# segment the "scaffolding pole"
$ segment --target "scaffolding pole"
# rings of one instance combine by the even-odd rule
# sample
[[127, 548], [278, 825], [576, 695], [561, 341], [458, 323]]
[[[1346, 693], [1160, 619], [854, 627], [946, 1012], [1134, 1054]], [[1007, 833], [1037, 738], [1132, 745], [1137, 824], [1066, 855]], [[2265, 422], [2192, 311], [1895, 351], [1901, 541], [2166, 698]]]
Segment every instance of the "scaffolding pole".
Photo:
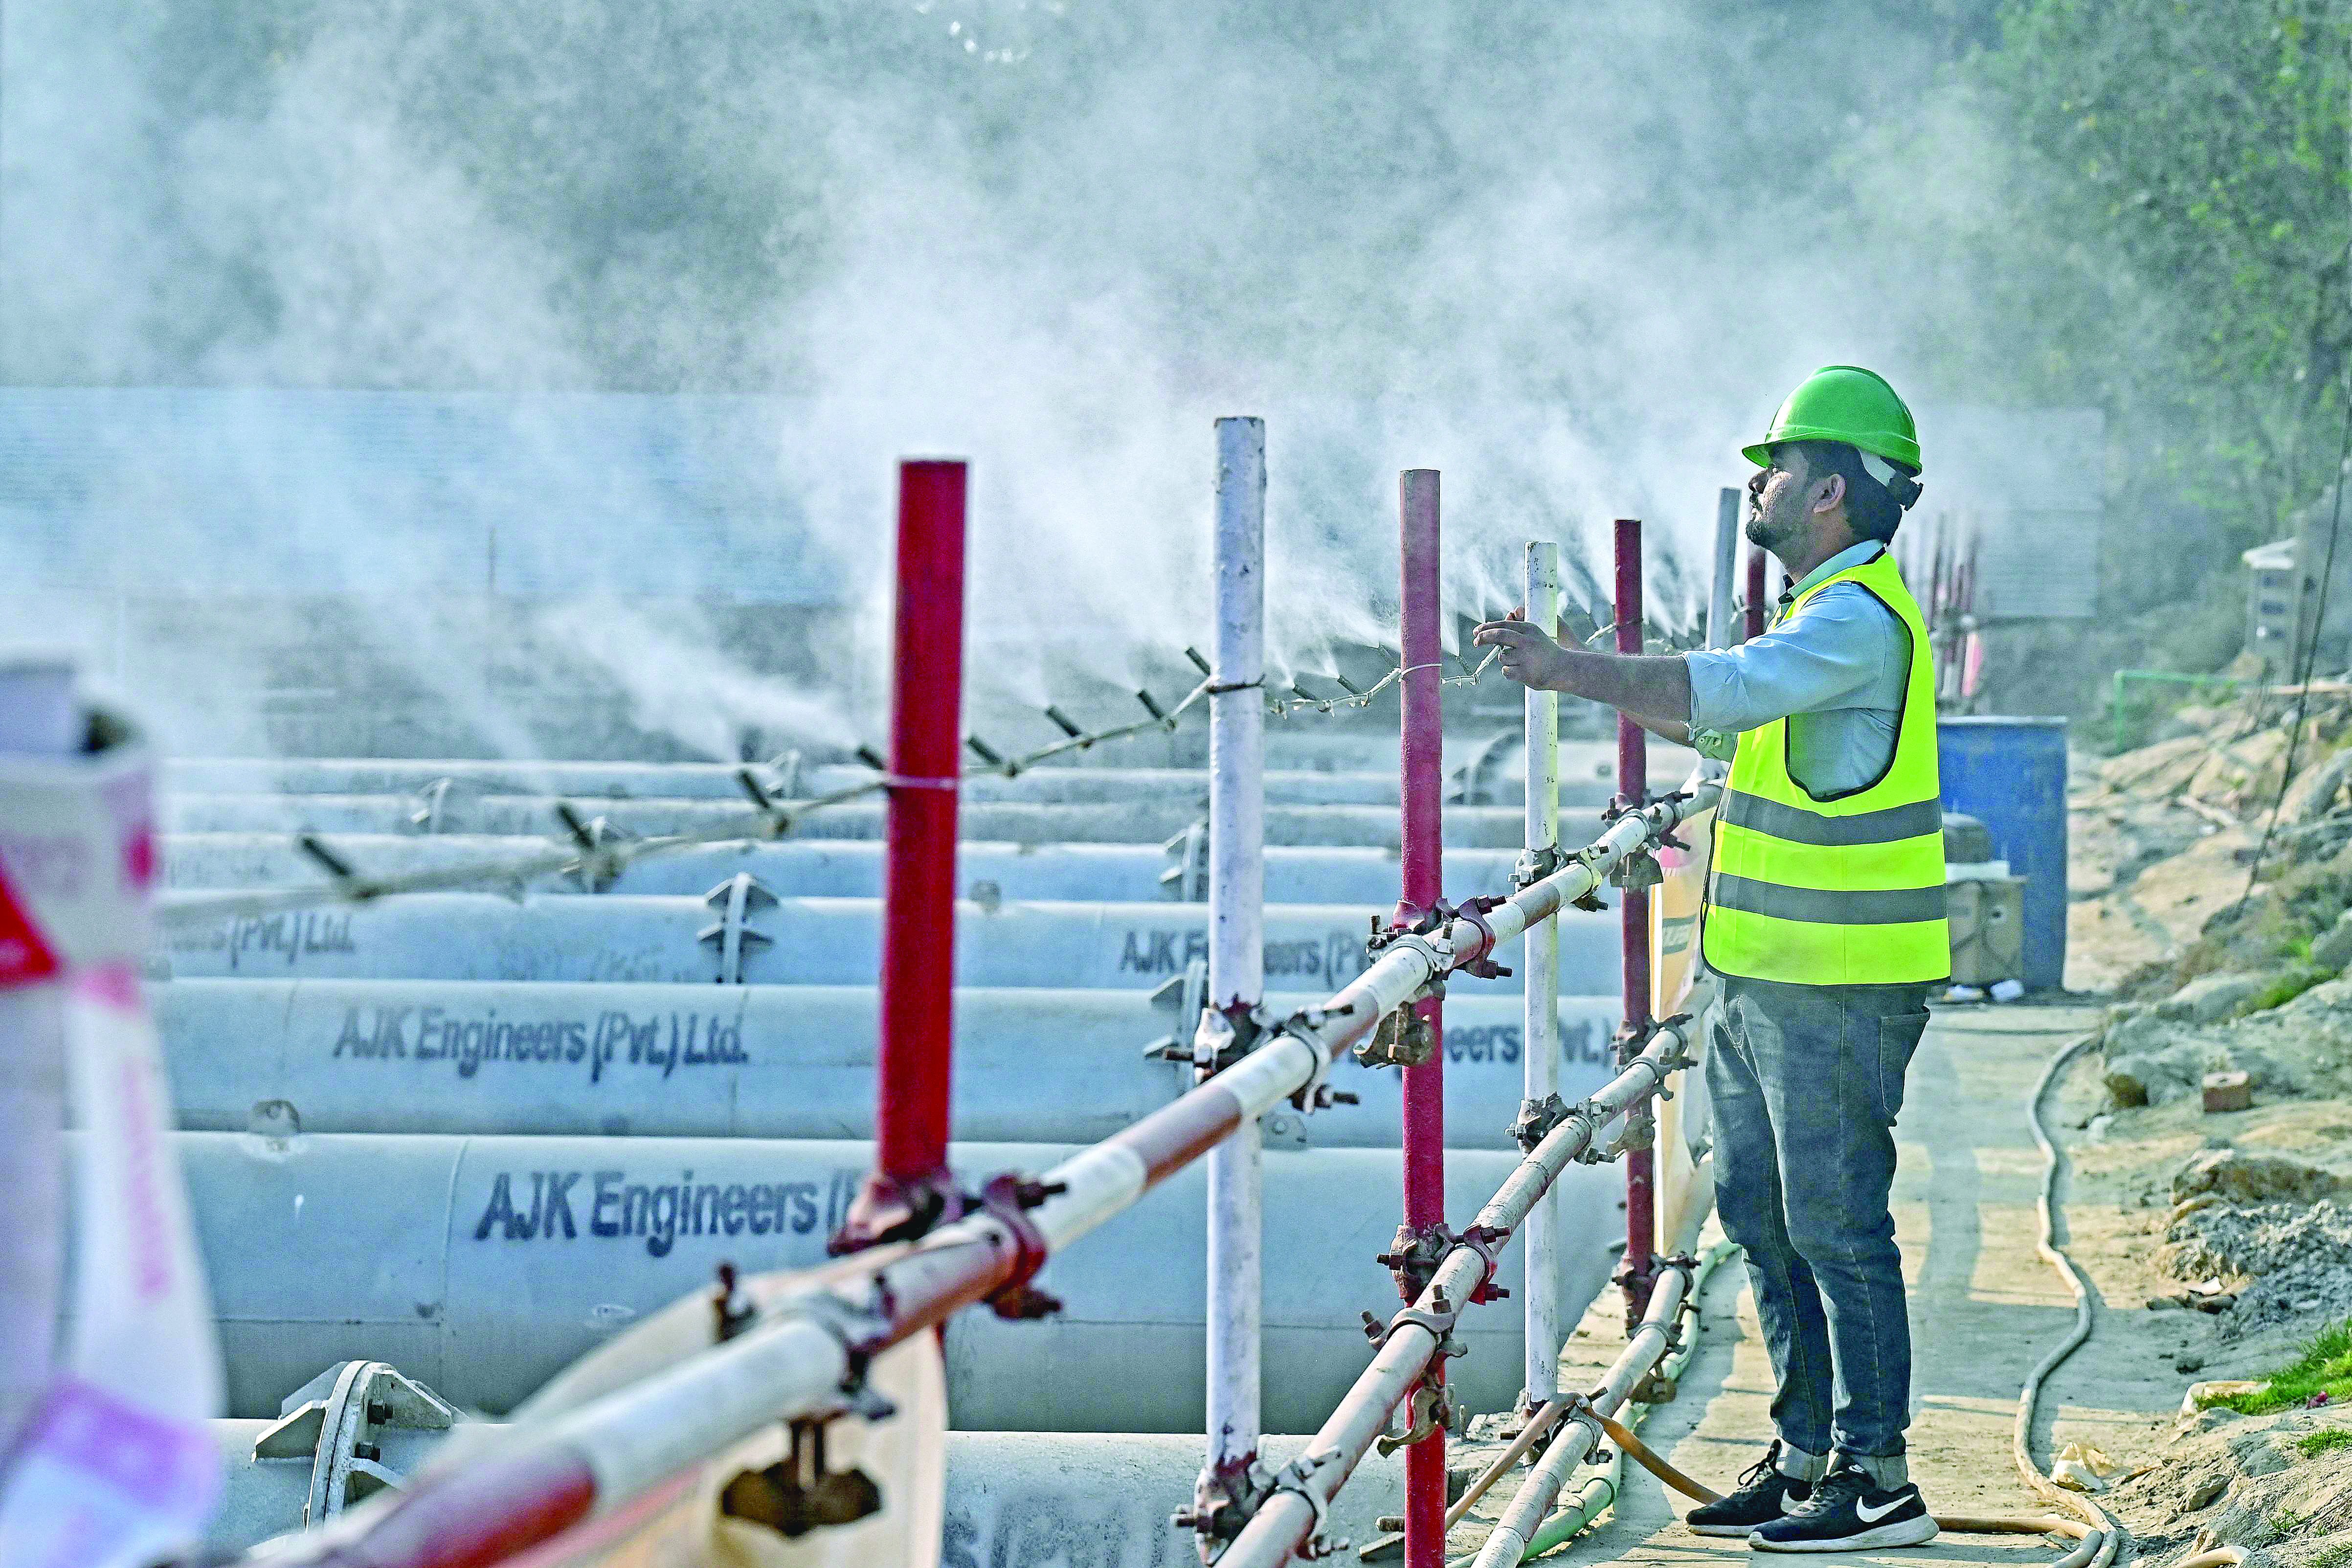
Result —
[[[1214, 530], [1215, 622], [1210, 715], [1209, 1010], [1195, 1042], [1195, 1068], [1203, 1080], [1216, 1073], [1225, 1047], [1248, 1047], [1258, 1031], [1264, 968], [1264, 556], [1265, 468], [1263, 421], [1235, 417], [1215, 421], [1217, 463]], [[1205, 1556], [1217, 1538], [1216, 1518], [1224, 1508], [1247, 1498], [1260, 1436], [1264, 1148], [1260, 1123], [1247, 1119], [1208, 1156], [1206, 1461], [1195, 1492], [1195, 1523]]]
[[1743, 490], [1727, 486], [1720, 490], [1706, 630], [1706, 647], [1719, 648], [1733, 644], [1734, 607], [1739, 563], [1738, 552], [1741, 536], [1740, 513]]
[[[1557, 1260], [1560, 1236], [1555, 1196], [1547, 1193], [1526, 1220], [1524, 1384], [1522, 1408], [1533, 1413], [1557, 1394], [1558, 1357], [1564, 1335]], [[1557, 922], [1548, 921], [1528, 934], [1525, 956], [1522, 1125], [1543, 1114], [1559, 1086], [1558, 937]], [[1526, 767], [1524, 877], [1541, 875], [1557, 854], [1559, 776], [1557, 693], [1529, 687], [1524, 697]], [[1558, 545], [1538, 541], [1527, 546], [1523, 603], [1528, 621], [1548, 637], [1557, 632], [1560, 593]]]
[[[1402, 896], [1397, 923], [1413, 925], [1442, 899], [1443, 734], [1442, 724], [1439, 473], [1433, 469], [1407, 469], [1400, 477], [1402, 710], [1401, 766]], [[1444, 1220], [1442, 1001], [1430, 997], [1415, 1005], [1435, 1044], [1425, 1065], [1402, 1068], [1402, 1218], [1395, 1251], [1407, 1253], [1421, 1236]], [[1406, 1450], [1405, 1568], [1444, 1568], [1445, 1497], [1444, 1435], [1442, 1428]]]
[[[1655, 1272], [1654, 1151], [1646, 1144], [1628, 1150], [1625, 1161], [1627, 1242], [1622, 1273], [1629, 1332], [1644, 1314]], [[1638, 879], [1627, 879], [1621, 899], [1623, 1021], [1620, 1038], [1631, 1047], [1646, 1038], [1651, 1015], [1649, 932], [1650, 896]], [[1643, 651], [1642, 523], [1637, 519], [1618, 519], [1614, 527], [1614, 618], [1617, 652], [1637, 658]], [[1618, 721], [1618, 808], [1636, 809], [1647, 805], [1646, 731], [1622, 713]]]
[[960, 733], [963, 638], [967, 469], [961, 460], [912, 460], [900, 464], [890, 740], [880, 971], [876, 1163], [832, 1247], [837, 1253], [918, 1234], [961, 1214], [963, 1205], [948, 1167], [957, 837], [961, 742]]

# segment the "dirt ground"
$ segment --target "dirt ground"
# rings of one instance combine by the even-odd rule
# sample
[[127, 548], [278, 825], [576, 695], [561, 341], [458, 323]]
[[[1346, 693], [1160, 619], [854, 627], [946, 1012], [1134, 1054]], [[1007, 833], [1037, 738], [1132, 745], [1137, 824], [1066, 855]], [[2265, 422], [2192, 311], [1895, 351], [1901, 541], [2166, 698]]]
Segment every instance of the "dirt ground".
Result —
[[[2041, 1159], [2025, 1121], [2024, 1099], [2050, 1057], [2097, 1022], [2095, 1008], [1941, 1007], [1916, 1058], [1899, 1125], [1895, 1213], [1912, 1300], [1915, 1349], [1912, 1473], [1937, 1511], [2039, 1512], [2046, 1510], [2019, 1481], [2011, 1458], [2011, 1432], [2020, 1388], [2032, 1368], [2073, 1324], [2072, 1297], [2034, 1248]], [[2106, 1189], [2066, 1205], [2074, 1250], [2100, 1297], [2095, 1337], [2053, 1377], [2035, 1445], [2044, 1465], [2058, 1445], [2084, 1441], [2126, 1463], [2160, 1455], [2188, 1382], [2169, 1358], [2211, 1331], [2203, 1314], [2144, 1307], [2158, 1285], [2147, 1266], [2148, 1220], [2168, 1211], [2119, 1206]], [[1702, 1342], [1675, 1400], [1651, 1413], [1643, 1436], [1686, 1472], [1720, 1485], [1756, 1459], [1768, 1439], [1771, 1379], [1742, 1268], [1719, 1268], [1702, 1299]], [[1560, 1558], [1669, 1564], [1751, 1561], [1744, 1543], [1696, 1537], [1677, 1522], [1686, 1504], [1630, 1464], [1625, 1495], [1612, 1516]], [[2007, 1564], [2052, 1560], [2053, 1548], [2041, 1537], [1945, 1537], [1929, 1547], [1853, 1556]], [[1581, 1386], [1622, 1348], [1622, 1329], [1606, 1305], [1588, 1318], [1567, 1351], [1570, 1385]], [[1454, 1558], [1473, 1549], [1481, 1532], [1468, 1521], [1449, 1545]], [[2095, 1072], [2086, 1068], [2076, 1099], [2097, 1094]]]

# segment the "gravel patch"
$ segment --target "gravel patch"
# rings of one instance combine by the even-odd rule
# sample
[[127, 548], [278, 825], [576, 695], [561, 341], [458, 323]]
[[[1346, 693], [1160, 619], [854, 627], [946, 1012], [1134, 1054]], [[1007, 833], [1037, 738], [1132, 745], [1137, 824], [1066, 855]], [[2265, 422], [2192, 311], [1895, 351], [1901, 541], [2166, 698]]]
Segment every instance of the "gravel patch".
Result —
[[2158, 1264], [2164, 1273], [2193, 1284], [2219, 1277], [2226, 1288], [2242, 1279], [2235, 1309], [2223, 1316], [2226, 1332], [2234, 1335], [2292, 1321], [2310, 1326], [2352, 1316], [2352, 1209], [2330, 1198], [2307, 1205], [2284, 1202], [2244, 1206], [2214, 1204], [2197, 1208], [2174, 1221]]

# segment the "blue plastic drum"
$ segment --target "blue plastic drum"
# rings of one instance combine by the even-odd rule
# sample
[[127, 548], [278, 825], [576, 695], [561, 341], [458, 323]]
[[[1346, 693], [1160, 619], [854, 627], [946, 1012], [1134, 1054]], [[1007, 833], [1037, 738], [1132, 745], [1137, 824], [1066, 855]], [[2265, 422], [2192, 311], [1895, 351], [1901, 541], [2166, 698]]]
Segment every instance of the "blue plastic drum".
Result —
[[2023, 981], [2032, 989], [2057, 988], [2063, 983], [2067, 918], [2067, 720], [2058, 717], [1968, 716], [1939, 720], [1938, 747], [1943, 807], [1981, 819], [1994, 838], [1996, 855], [2009, 861], [2012, 874], [2024, 877]]

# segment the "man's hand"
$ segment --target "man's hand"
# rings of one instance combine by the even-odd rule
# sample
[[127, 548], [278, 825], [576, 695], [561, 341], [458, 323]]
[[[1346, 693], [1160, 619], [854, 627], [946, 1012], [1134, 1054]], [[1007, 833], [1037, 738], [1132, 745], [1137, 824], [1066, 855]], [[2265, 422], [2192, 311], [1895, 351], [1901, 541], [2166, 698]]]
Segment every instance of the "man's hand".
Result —
[[1500, 663], [1505, 677], [1534, 689], [1563, 689], [1569, 661], [1568, 652], [1559, 643], [1527, 622], [1522, 609], [1514, 609], [1506, 619], [1478, 625], [1473, 637], [1474, 645], [1498, 648]]

